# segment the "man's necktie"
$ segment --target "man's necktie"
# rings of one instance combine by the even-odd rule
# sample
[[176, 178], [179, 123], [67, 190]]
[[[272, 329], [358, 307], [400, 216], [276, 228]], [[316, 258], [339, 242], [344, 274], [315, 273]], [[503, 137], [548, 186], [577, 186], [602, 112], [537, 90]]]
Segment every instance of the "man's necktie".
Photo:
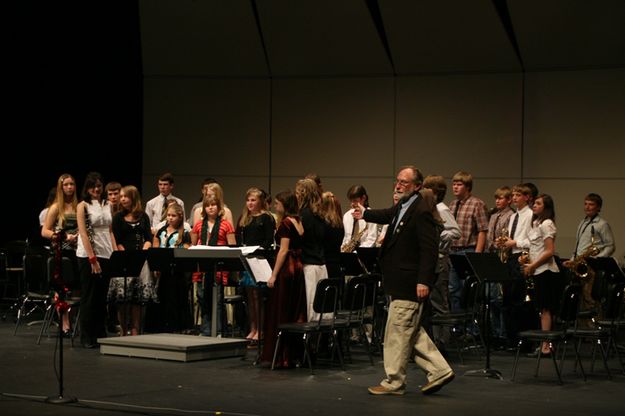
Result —
[[515, 233], [517, 226], [519, 218], [519, 214], [518, 211], [515, 215], [512, 226], [511, 228], [509, 237], [514, 240]]
[[161, 216], [161, 221], [165, 220], [167, 216], [168, 200], [166, 196], [164, 196], [163, 199], [163, 204]]
[[458, 200], [455, 205], [453, 215], [456, 220], [457, 218], [457, 217], [459, 209], [461, 203], [462, 202]]

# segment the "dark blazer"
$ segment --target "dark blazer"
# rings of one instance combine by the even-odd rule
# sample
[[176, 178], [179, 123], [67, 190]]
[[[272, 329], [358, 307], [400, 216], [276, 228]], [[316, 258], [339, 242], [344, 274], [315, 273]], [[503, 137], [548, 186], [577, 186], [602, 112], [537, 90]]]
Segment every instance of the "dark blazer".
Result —
[[384, 280], [384, 291], [394, 299], [417, 301], [416, 288], [418, 283], [432, 287], [434, 283], [440, 234], [440, 228], [432, 213], [432, 207], [420, 194], [408, 209], [393, 233], [391, 222], [400, 209], [403, 199], [395, 206], [387, 209], [365, 210], [362, 217], [368, 222], [383, 224], [390, 224], [380, 251], [380, 263]]

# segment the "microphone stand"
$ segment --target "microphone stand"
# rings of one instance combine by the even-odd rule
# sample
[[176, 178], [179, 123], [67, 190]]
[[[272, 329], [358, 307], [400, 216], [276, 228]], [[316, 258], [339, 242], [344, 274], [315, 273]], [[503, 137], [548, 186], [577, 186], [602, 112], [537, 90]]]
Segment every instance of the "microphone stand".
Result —
[[68, 396], [64, 396], [63, 371], [63, 341], [64, 335], [62, 322], [64, 313], [69, 313], [69, 306], [65, 299], [68, 289], [63, 280], [61, 275], [62, 265], [62, 254], [61, 249], [64, 234], [61, 230], [53, 235], [52, 241], [55, 245], [55, 270], [53, 276], [53, 286], [59, 295], [55, 307], [59, 316], [60, 321], [59, 326], [58, 342], [59, 350], [59, 391], [57, 396], [50, 396], [45, 399], [45, 403], [60, 404], [74, 403], [78, 401], [76, 397]]

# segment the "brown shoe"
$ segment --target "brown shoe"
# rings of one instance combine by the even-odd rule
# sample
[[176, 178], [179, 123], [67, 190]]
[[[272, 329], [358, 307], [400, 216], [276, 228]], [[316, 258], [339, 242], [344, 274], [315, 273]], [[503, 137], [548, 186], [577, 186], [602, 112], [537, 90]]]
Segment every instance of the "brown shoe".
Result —
[[403, 388], [398, 389], [394, 390], [387, 388], [381, 385], [377, 385], [379, 386], [373, 386], [368, 388], [368, 392], [373, 395], [404, 395], [405, 393], [405, 389]]
[[456, 377], [453, 371], [448, 371], [450, 372], [446, 373], [438, 378], [429, 382], [421, 388], [421, 392], [426, 395], [434, 393], [440, 390], [444, 386], [450, 382]]

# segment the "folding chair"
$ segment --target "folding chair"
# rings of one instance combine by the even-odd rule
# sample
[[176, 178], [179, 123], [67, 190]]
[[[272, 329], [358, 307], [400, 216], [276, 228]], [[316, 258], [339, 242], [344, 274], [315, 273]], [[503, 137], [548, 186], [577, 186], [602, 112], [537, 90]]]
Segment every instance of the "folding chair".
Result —
[[315, 295], [313, 302], [313, 309], [319, 315], [318, 319], [308, 322], [298, 323], [300, 322], [288, 323], [282, 324], [278, 326], [278, 334], [271, 367], [272, 371], [274, 369], [281, 338], [288, 333], [301, 334], [304, 345], [304, 363], [308, 362], [312, 376], [314, 375], [311, 345], [311, 337], [316, 336], [318, 341], [320, 335], [325, 333], [330, 335], [332, 339], [332, 347], [331, 360], [337, 352], [342, 369], [344, 370], [344, 364], [336, 328], [336, 314], [338, 298], [341, 283], [339, 279], [329, 279], [321, 279], [317, 285]]

